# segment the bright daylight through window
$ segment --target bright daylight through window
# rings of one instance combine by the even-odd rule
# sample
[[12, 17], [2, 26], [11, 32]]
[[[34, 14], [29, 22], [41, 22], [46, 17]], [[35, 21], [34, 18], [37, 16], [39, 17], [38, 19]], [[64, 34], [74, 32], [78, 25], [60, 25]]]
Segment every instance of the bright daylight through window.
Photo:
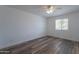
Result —
[[55, 26], [56, 28], [54, 29], [59, 30], [68, 30], [68, 19], [67, 18], [65, 19], [57, 19], [55, 22]]

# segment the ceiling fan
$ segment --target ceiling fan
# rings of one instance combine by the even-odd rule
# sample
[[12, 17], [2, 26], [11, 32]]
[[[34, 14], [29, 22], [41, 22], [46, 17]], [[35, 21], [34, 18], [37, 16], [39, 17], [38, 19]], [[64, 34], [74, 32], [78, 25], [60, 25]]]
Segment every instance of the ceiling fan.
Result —
[[60, 8], [59, 8], [54, 5], [47, 5], [43, 7], [45, 8], [44, 9], [47, 14], [51, 14], [55, 12], [57, 10], [62, 9]]

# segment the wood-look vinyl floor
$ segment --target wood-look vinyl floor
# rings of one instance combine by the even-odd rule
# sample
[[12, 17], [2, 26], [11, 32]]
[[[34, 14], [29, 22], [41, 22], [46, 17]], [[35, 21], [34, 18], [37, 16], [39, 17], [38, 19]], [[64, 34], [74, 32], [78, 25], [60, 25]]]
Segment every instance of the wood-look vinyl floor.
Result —
[[9, 54], [79, 54], [79, 42], [72, 41], [70, 40], [62, 39], [50, 37], [46, 38], [48, 37], [44, 38], [32, 41], [28, 43], [26, 43], [22, 45], [21, 44], [18, 48], [18, 46], [13, 48], [6, 49], [4, 49], [12, 52]]
[[[45, 54], [79, 54], [79, 42], [72, 41], [63, 39], [57, 39], [51, 38], [52, 40], [48, 46], [46, 48], [48, 49], [43, 51], [44, 50], [42, 50], [38, 52], [37, 51], [37, 55], [38, 53]], [[50, 38], [49, 37], [49, 39], [50, 39]]]

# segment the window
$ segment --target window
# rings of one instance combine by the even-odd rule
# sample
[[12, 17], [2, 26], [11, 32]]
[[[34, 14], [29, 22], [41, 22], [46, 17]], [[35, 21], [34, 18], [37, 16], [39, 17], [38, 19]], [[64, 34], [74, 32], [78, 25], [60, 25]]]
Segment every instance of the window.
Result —
[[57, 19], [55, 22], [56, 31], [57, 30], [68, 30], [68, 19]]

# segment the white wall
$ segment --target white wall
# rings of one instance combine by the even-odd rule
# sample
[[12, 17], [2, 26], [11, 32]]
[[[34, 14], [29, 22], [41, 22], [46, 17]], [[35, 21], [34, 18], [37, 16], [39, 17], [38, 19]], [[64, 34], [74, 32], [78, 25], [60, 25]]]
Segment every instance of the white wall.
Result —
[[[79, 41], [79, 11], [78, 11], [76, 12], [75, 12], [61, 16], [53, 17], [47, 19], [48, 25], [47, 35], [49, 35], [53, 36], [67, 39], [77, 41]], [[64, 18], [68, 18], [69, 20], [69, 29], [66, 31], [59, 31], [55, 30], [55, 20], [58, 19], [63, 19]]]
[[[23, 42], [31, 40], [37, 38], [47, 35], [49, 35], [63, 38], [72, 40], [77, 41], [79, 41], [79, 12], [76, 12], [68, 14], [61, 16], [48, 18], [47, 20], [43, 18], [43, 17], [36, 15], [26, 12], [12, 8], [10, 8], [6, 6], [0, 6], [0, 48], [2, 48], [17, 44]], [[63, 18], [68, 18], [69, 20], [69, 29], [66, 31], [61, 31], [63, 32], [59, 31], [56, 31], [55, 28], [55, 21], [56, 19], [60, 19]], [[46, 31], [47, 29], [47, 34], [46, 35]], [[47, 23], [46, 25], [46, 20], [47, 22]], [[45, 27], [47, 26], [47, 28]]]
[[46, 26], [46, 20], [42, 17], [37, 15], [33, 15], [33, 14], [25, 12], [15, 9], [6, 7], [7, 6], [0, 6], [0, 48], [2, 48], [6, 47], [20, 43], [31, 40], [37, 38], [41, 37], [46, 35], [46, 30], [45, 32]]

